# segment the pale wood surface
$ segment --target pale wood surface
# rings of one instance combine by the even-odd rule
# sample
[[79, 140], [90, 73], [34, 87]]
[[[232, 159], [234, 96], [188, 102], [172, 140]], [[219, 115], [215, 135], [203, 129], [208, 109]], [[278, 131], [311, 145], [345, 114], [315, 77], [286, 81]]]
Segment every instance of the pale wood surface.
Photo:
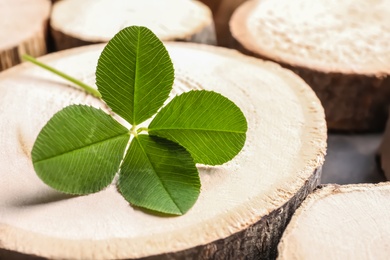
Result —
[[389, 208], [390, 188], [390, 183], [349, 185], [344, 186], [330, 185], [317, 190], [306, 199], [295, 213], [284, 233], [278, 248], [278, 259], [297, 259], [301, 260], [310, 259], [357, 259], [388, 259], [390, 254], [390, 212]]
[[118, 32], [125, 27], [132, 25], [140, 25], [148, 27], [162, 40], [172, 40], [187, 41], [210, 44], [215, 44], [216, 40], [214, 24], [211, 11], [208, 7], [200, 2], [191, 0], [182, 1], [182, 0], [109, 0], [68, 0], [64, 1], [60, 1], [54, 4], [50, 22], [51, 30], [57, 50], [65, 49], [94, 43], [107, 42]]
[[[323, 110], [312, 90], [297, 76], [275, 64], [244, 56], [235, 51], [210, 46], [180, 43], [166, 44], [175, 65], [176, 77], [173, 93], [178, 93], [192, 89], [205, 89], [217, 91], [231, 99], [242, 109], [248, 120], [247, 140], [242, 152], [230, 162], [218, 167], [199, 166], [202, 188], [202, 192], [196, 204], [186, 215], [179, 217], [158, 217], [132, 207], [122, 198], [113, 185], [101, 192], [87, 196], [73, 197], [62, 195], [43, 184], [34, 173], [30, 159], [30, 152], [34, 141], [40, 129], [55, 112], [70, 103], [83, 103], [102, 106], [99, 101], [72, 87], [66, 82], [51, 74], [29, 64], [23, 64], [0, 75], [0, 167], [0, 249], [0, 256], [8, 252], [42, 256], [53, 258], [101, 259], [112, 258], [139, 258], [157, 255], [156, 259], [191, 257], [225, 259], [230, 257], [237, 259], [245, 257], [254, 259], [275, 257], [277, 243], [289, 218], [299, 204], [318, 184], [326, 146], [326, 128]], [[94, 83], [94, 70], [102, 45], [74, 49], [47, 56], [43, 61], [90, 84]]]
[[390, 97], [390, 48], [387, 44], [390, 40], [389, 20], [390, 0], [376, 1], [361, 0], [357, 1], [348, 0], [342, 2], [325, 0], [319, 1], [301, 0], [297, 1], [279, 0], [253, 0], [245, 3], [236, 10], [230, 22], [232, 33], [244, 50], [252, 53], [257, 56], [276, 61], [300, 75], [315, 91], [321, 100], [326, 112], [328, 128], [333, 130], [350, 131], [369, 131], [383, 129], [387, 113]]
[[0, 72], [21, 62], [21, 55], [26, 53], [35, 56], [41, 56], [47, 52], [46, 45], [46, 38], [47, 24], [49, 17], [51, 4], [49, 0], [36, 0], [32, 1], [28, 0], [14, 0], [10, 1], [6, 0], [0, 0]]

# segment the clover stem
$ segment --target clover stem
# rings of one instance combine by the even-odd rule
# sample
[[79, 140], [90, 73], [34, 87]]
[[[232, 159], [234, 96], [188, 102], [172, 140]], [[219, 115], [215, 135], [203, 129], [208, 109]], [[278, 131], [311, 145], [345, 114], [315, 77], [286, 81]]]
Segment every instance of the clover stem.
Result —
[[99, 91], [72, 77], [55, 69], [55, 68], [49, 66], [45, 64], [40, 62], [30, 55], [25, 54], [21, 56], [23, 60], [28, 61], [59, 76], [75, 84], [83, 89], [88, 93], [100, 99], [101, 99], [101, 95]]
[[142, 132], [143, 131], [144, 131], [148, 132], [148, 128], [144, 127], [140, 127], [137, 131], [138, 134]]
[[130, 130], [130, 133], [134, 135], [136, 137], [137, 137], [139, 132], [138, 132], [136, 128], [137, 126], [138, 125], [133, 125]]

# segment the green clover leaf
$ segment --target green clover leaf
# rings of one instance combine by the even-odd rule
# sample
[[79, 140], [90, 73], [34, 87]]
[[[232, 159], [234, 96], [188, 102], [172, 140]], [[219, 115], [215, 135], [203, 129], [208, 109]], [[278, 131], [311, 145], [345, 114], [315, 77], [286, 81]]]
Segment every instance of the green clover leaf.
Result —
[[99, 59], [96, 72], [96, 84], [103, 99], [112, 110], [133, 125], [139, 124], [154, 115], [168, 97], [169, 93], [171, 92], [174, 78], [174, 69], [168, 53], [161, 41], [148, 29], [144, 27], [130, 27], [119, 32], [106, 46]]
[[166, 213], [182, 215], [194, 204], [198, 197], [200, 188], [200, 182], [198, 172], [191, 155], [181, 146], [173, 142], [159, 138], [154, 138], [148, 135], [138, 135], [132, 141], [122, 166], [118, 185], [121, 192], [126, 199], [134, 205], [139, 206]]
[[128, 130], [113, 119], [113, 118], [102, 111], [88, 106], [78, 105], [73, 105], [67, 107], [55, 114], [41, 131], [35, 142], [32, 152], [32, 159], [35, 170], [40, 178], [48, 185], [62, 192], [73, 194], [86, 194], [99, 191], [111, 183], [116, 173], [119, 169], [119, 165], [122, 160], [125, 149], [130, 136]]
[[[168, 53], [161, 41], [147, 27], [131, 26], [120, 31], [105, 47], [99, 59], [96, 74], [98, 92], [74, 79], [29, 57], [25, 58], [77, 84], [95, 96], [102, 99], [113, 111], [132, 125], [131, 129], [127, 129], [103, 111], [86, 105], [71, 105], [56, 113], [41, 130], [32, 149], [32, 161], [38, 176], [48, 185], [62, 192], [73, 194], [88, 194], [99, 191], [111, 184], [116, 174], [119, 174], [118, 189], [127, 201], [133, 205], [154, 211], [176, 215], [183, 215], [193, 206], [199, 196], [201, 184], [195, 163], [214, 165], [225, 163], [233, 158], [242, 148], [245, 142], [247, 127], [246, 119], [240, 109], [231, 101], [217, 93], [209, 91], [191, 91], [176, 97], [157, 113], [168, 97], [174, 81], [174, 69]], [[148, 128], [137, 128], [139, 124], [156, 114]], [[148, 134], [138, 134], [145, 130]]]
[[212, 165], [222, 164], [230, 160], [242, 149], [246, 138], [247, 122], [241, 110], [230, 100], [217, 93], [209, 91], [191, 91], [177, 96], [158, 113], [149, 126], [149, 134], [159, 136], [170, 140], [176, 142], [187, 149], [197, 163]]

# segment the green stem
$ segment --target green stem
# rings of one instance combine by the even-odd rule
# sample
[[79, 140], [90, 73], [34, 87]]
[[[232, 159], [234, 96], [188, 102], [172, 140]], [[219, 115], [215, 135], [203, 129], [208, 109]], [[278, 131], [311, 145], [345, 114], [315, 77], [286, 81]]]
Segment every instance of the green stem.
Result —
[[101, 99], [101, 95], [99, 91], [72, 77], [55, 69], [55, 68], [49, 66], [45, 64], [40, 62], [30, 55], [26, 54], [22, 55], [23, 60], [29, 61], [30, 62], [59, 76], [75, 84], [83, 89], [88, 93], [100, 99]]
[[137, 131], [138, 134], [142, 132], [143, 131], [144, 131], [148, 132], [148, 128], [146, 127], [140, 127]]
[[136, 128], [138, 126], [134, 125], [133, 125], [130, 130], [130, 133], [134, 135], [136, 138], [138, 134], [138, 132]]

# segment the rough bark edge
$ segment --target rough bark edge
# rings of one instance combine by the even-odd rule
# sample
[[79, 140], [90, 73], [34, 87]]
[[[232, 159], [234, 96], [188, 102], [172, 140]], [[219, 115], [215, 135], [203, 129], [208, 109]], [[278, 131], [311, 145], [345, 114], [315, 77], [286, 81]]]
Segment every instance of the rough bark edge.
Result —
[[292, 259], [286, 256], [284, 250], [285, 245], [284, 244], [289, 242], [284, 241], [289, 238], [288, 237], [290, 230], [295, 228], [298, 220], [302, 212], [309, 210], [319, 199], [323, 199], [329, 196], [341, 193], [360, 192], [368, 191], [366, 189], [390, 190], [389, 182], [382, 182], [384, 183], [372, 184], [358, 184], [340, 185], [334, 184], [320, 185], [315, 189], [313, 193], [309, 194], [307, 198], [303, 202], [296, 211], [292, 217], [290, 222], [286, 228], [284, 233], [277, 247], [278, 253], [278, 259]]
[[321, 175], [322, 167], [318, 167], [312, 175], [292, 198], [282, 206], [263, 217], [259, 221], [240, 232], [234, 234], [224, 239], [221, 239], [211, 243], [182, 251], [143, 258], [141, 260], [155, 260], [160, 259], [164, 260], [183, 259], [193, 259], [196, 255], [195, 259], [218, 259], [222, 260], [227, 259], [275, 259], [277, 256], [277, 246], [287, 225], [295, 211], [309, 194], [316, 188], [319, 183]]
[[221, 4], [223, 0], [197, 0], [208, 6], [212, 12], [214, 14], [215, 14]]
[[282, 66], [291, 70], [304, 79], [307, 84], [313, 89], [321, 101], [325, 111], [327, 123], [330, 130], [348, 132], [375, 132], [383, 130], [385, 125], [388, 112], [388, 107], [390, 103], [390, 77], [385, 76], [381, 77], [366, 75], [359, 75], [336, 73], [327, 73], [289, 65], [281, 63]]
[[320, 100], [325, 111], [327, 125], [329, 130], [339, 132], [375, 132], [382, 131], [385, 126], [388, 113], [388, 108], [390, 104], [390, 75], [384, 75], [378, 76], [374, 75], [352, 74], [347, 74], [335, 72], [324, 72], [295, 65], [288, 64], [276, 59], [271, 58], [265, 54], [256, 53], [247, 49], [236, 39], [234, 45], [235, 48], [244, 54], [271, 61], [276, 62], [285, 68], [291, 70], [302, 78], [314, 91]]
[[8, 259], [13, 260], [25, 260], [23, 259], [30, 260], [44, 260], [48, 258], [45, 258], [32, 255], [24, 254], [17, 252], [12, 251], [4, 249], [0, 249], [0, 259], [4, 259], [4, 260]]
[[18, 46], [14, 46], [8, 49], [0, 50], [0, 71], [7, 69], [13, 66], [18, 64], [22, 62], [21, 56], [24, 54], [28, 54], [35, 57], [41, 56], [47, 53], [47, 48], [46, 43], [47, 37], [48, 17], [42, 22], [42, 29], [34, 34], [29, 38], [22, 42]]
[[[277, 246], [281, 238], [283, 233], [295, 211], [310, 193], [316, 188], [319, 183], [321, 175], [322, 168], [320, 165], [313, 173], [310, 177], [293, 197], [281, 207], [271, 212], [267, 215], [263, 217], [257, 222], [246, 229], [223, 239], [218, 240], [208, 244], [199, 246], [181, 251], [141, 258], [143, 260], [162, 260], [185, 259], [218, 259], [222, 260], [227, 259], [275, 259], [277, 256]], [[5, 259], [19, 259], [34, 260], [47, 259], [40, 256], [26, 254], [4, 249], [0, 249], [0, 257], [5, 257]]]
[[349, 68], [335, 64], [331, 67], [326, 64], [320, 62], [312, 61], [291, 55], [278, 56], [277, 54], [273, 53], [269, 46], [258, 46], [247, 26], [247, 17], [260, 0], [253, 0], [246, 2], [237, 9], [230, 20], [230, 27], [235, 39], [234, 47], [244, 53], [264, 59], [276, 62], [288, 69], [292, 70], [306, 81], [318, 95], [325, 109], [328, 126], [330, 130], [345, 132], [374, 132], [383, 130], [387, 113], [387, 107], [390, 103], [390, 73], [387, 71], [376, 71], [368, 69], [363, 69], [358, 73]]
[[103, 43], [102, 42], [98, 42], [84, 41], [80, 39], [65, 34], [57, 30], [56, 30], [52, 27], [50, 27], [50, 32], [53, 39], [53, 44], [55, 52], [56, 51], [61, 51], [67, 49], [78, 47], [95, 44], [99, 43]]
[[248, 0], [198, 0], [200, 1], [208, 6], [212, 10], [215, 26], [218, 46], [231, 47], [235, 44], [229, 27], [229, 21], [232, 15], [236, 8]]
[[[52, 36], [54, 40], [54, 47], [56, 51], [59, 51], [72, 48], [89, 45], [100, 43], [104, 43], [103, 41], [99, 42], [86, 41], [66, 34], [51, 27], [50, 30]], [[198, 32], [189, 36], [190, 37], [168, 39], [167, 41], [178, 41], [199, 43], [212, 45], [216, 45], [216, 38], [215, 34], [214, 23], [212, 22], [203, 28]]]

